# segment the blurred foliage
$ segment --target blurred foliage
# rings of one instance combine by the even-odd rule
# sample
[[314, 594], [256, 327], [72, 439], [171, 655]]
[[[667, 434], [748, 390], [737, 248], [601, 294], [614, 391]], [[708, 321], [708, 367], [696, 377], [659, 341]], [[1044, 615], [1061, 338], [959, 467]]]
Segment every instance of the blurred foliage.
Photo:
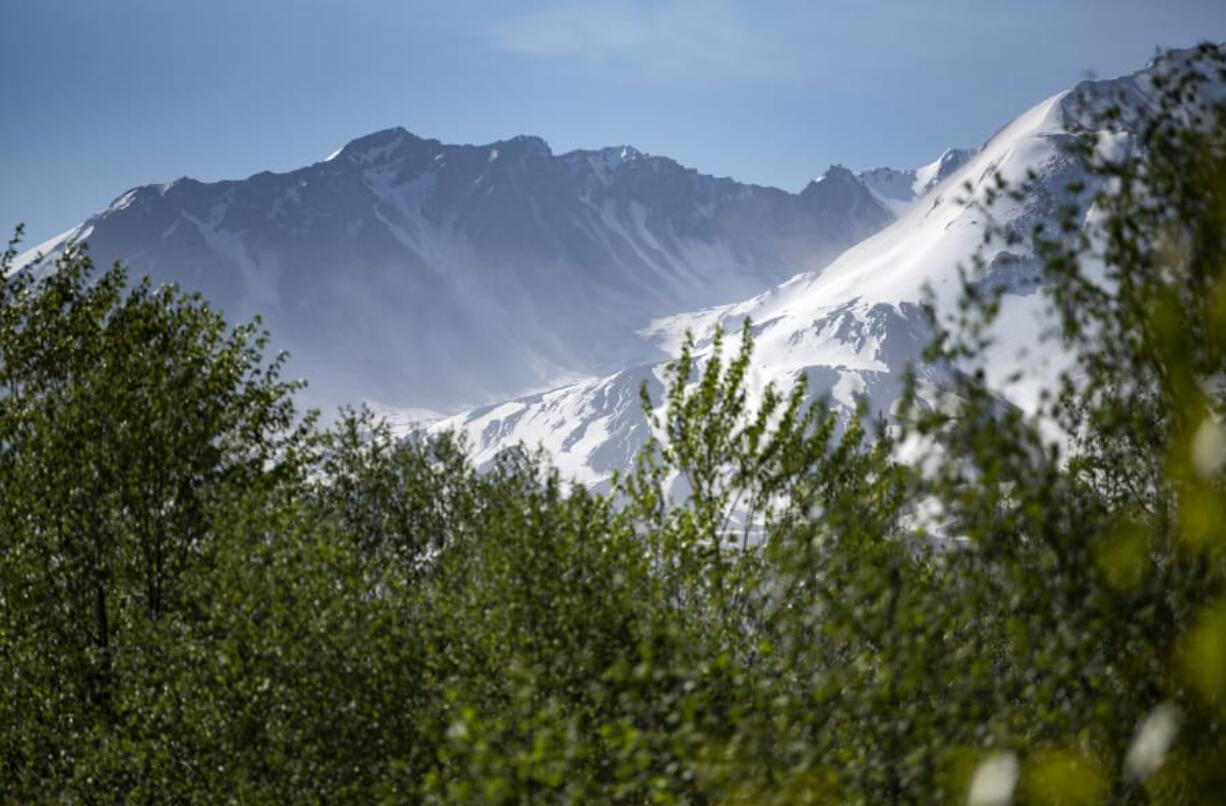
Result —
[[[1226, 791], [1226, 430], [1226, 116], [1205, 88], [1224, 80], [1222, 51], [1208, 45], [1159, 72], [1148, 106], [1093, 98], [1073, 150], [1097, 184], [1071, 187], [1060, 231], [1032, 233], [1059, 339], [1077, 358], [1034, 413], [1010, 408], [984, 380], [1001, 293], [968, 271], [959, 309], [933, 312], [932, 362], [949, 365], [951, 406], [929, 407], [914, 384], [889, 428], [809, 402], [805, 385], [750, 394], [751, 329], [729, 356], [721, 333], [702, 355], [689, 340], [672, 368], [662, 415], [644, 401], [658, 437], [604, 493], [565, 482], [544, 455], [512, 449], [479, 473], [456, 436], [394, 437], [367, 411], [348, 411], [328, 430], [297, 414], [257, 324], [231, 330], [200, 298], [129, 282], [119, 266], [97, 274], [83, 248], [67, 251], [52, 270], [13, 271], [15, 240], [0, 266], [0, 792], [3, 802], [312, 802], [911, 803], [1216, 803]], [[1028, 196], [1000, 180], [979, 206]], [[1017, 233], [991, 226], [990, 239], [1018, 245]], [[1105, 148], [1112, 131], [1127, 133], [1129, 148]], [[919, 458], [898, 463], [903, 443]]]

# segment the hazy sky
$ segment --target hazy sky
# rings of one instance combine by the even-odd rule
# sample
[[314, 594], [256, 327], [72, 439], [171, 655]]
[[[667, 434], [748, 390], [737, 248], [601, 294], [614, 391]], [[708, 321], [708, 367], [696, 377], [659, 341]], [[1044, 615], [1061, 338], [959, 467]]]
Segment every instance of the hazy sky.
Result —
[[448, 142], [481, 143], [522, 133], [541, 134], [556, 150], [628, 143], [712, 173], [796, 190], [834, 161], [856, 169], [881, 165], [914, 166], [931, 160], [948, 145], [976, 145], [1028, 105], [1087, 76], [1125, 73], [1143, 65], [1157, 47], [1226, 39], [1226, 0], [441, 0], [0, 0], [0, 230], [25, 220], [29, 245], [77, 223], [131, 186], [189, 176], [207, 180], [243, 177], [261, 170], [288, 170], [317, 160], [356, 136], [393, 125]]

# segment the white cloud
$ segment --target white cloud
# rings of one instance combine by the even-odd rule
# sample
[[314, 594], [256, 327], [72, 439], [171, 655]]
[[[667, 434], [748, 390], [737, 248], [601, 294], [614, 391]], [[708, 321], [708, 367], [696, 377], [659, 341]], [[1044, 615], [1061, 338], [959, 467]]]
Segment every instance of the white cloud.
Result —
[[488, 44], [496, 50], [538, 57], [561, 57], [620, 60], [652, 70], [718, 69], [743, 74], [771, 73], [768, 50], [760, 46], [750, 31], [749, 22], [733, 3], [725, 0], [658, 0], [654, 3], [626, 2], [598, 2], [559, 2], [545, 8], [492, 21], [481, 30]]

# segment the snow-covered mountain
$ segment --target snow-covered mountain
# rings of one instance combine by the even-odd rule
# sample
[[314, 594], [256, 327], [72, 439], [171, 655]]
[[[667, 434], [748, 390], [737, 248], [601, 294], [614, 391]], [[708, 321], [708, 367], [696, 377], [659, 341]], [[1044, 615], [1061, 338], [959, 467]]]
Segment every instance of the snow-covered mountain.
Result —
[[908, 207], [963, 166], [977, 153], [977, 149], [948, 149], [933, 162], [916, 169], [903, 170], [885, 167], [863, 171], [857, 176], [882, 203], [898, 215], [902, 214]]
[[278, 346], [292, 351], [291, 371], [310, 378], [313, 404], [371, 401], [388, 407], [450, 411], [661, 358], [661, 350], [638, 334], [654, 318], [754, 295], [798, 272], [818, 268], [892, 220], [892, 213], [848, 170], [835, 167], [798, 194], [706, 176], [664, 157], [649, 156], [627, 146], [555, 155], [539, 137], [519, 137], [482, 146], [447, 145], [395, 128], [354, 140], [323, 161], [286, 174], [261, 173], [244, 180], [204, 183], [188, 179], [131, 189], [83, 224], [38, 248], [52, 256], [71, 242], [87, 240], [97, 262], [124, 261], [133, 272], [198, 291], [237, 321], [261, 313]]
[[[1025, 236], [1038, 221], [1055, 221], [1070, 181], [1087, 179], [1079, 162], [1067, 150], [1073, 131], [1086, 123], [1084, 98], [1097, 97], [1127, 103], [1146, 93], [1153, 65], [1129, 77], [1084, 83], [1041, 102], [1005, 126], [976, 151], [950, 152], [918, 172], [870, 172], [861, 177], [879, 197], [898, 200], [899, 220], [844, 253], [824, 270], [804, 272], [747, 301], [658, 318], [644, 333], [667, 352], [675, 353], [687, 328], [703, 340], [717, 323], [735, 334], [747, 317], [755, 324], [755, 360], [749, 383], [757, 390], [770, 381], [787, 388], [802, 374], [809, 378], [811, 394], [850, 410], [865, 400], [874, 414], [888, 414], [899, 398], [903, 370], [912, 365], [920, 371], [921, 387], [936, 391], [943, 379], [918, 359], [930, 336], [920, 305], [926, 288], [933, 290], [938, 308], [951, 310], [961, 289], [959, 272], [981, 248], [986, 223], [980, 209], [961, 202], [969, 182], [972, 197], [982, 198], [999, 173], [1016, 187], [1032, 172], [1037, 178], [1023, 201], [1005, 199], [991, 208], [996, 221]], [[546, 446], [563, 472], [595, 484], [626, 464], [651, 433], [639, 406], [637, 389], [645, 381], [653, 401], [661, 401], [666, 366], [659, 361], [445, 419], [431, 427], [463, 430], [482, 462], [517, 442]], [[989, 380], [1013, 404], [1031, 410], [1044, 378], [1050, 378], [1070, 360], [1056, 344], [1040, 343], [1039, 335], [1048, 321], [1037, 268], [1025, 239], [1018, 245], [990, 247], [985, 280], [1007, 290], [986, 368]], [[1126, 148], [1126, 135], [1104, 136], [1103, 148]], [[1006, 377], [1024, 369], [1030, 383], [1006, 383]]]

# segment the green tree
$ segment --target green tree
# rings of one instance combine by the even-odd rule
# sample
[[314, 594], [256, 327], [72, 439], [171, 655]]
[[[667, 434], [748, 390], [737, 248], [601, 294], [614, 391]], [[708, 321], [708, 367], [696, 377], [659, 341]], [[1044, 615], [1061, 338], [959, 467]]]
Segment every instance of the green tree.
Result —
[[105, 741], [104, 728], [130, 718], [128, 697], [157, 679], [160, 648], [155, 636], [184, 613], [191, 599], [189, 571], [207, 555], [212, 523], [233, 499], [295, 478], [301, 431], [295, 430], [290, 385], [279, 379], [280, 362], [262, 364], [265, 337], [251, 325], [228, 332], [222, 319], [197, 298], [142, 282], [129, 289], [120, 266], [96, 275], [84, 249], [69, 249], [51, 271], [11, 271], [15, 241], [0, 264], [0, 545], [0, 614], [4, 694], [0, 696], [0, 777], [34, 786], [45, 777], [72, 776]]
[[[983, 655], [992, 659], [984, 746], [1012, 747], [1023, 758], [1023, 793], [1036, 802], [1056, 802], [1067, 785], [1069, 802], [1209, 802], [1222, 787], [1221, 692], [1226, 690], [1221, 633], [1226, 512], [1222, 470], [1226, 312], [1226, 116], [1218, 90], [1226, 76], [1223, 49], [1207, 44], [1190, 53], [1163, 56], [1145, 97], [1084, 97], [1079, 113], [1084, 129], [1071, 148], [1092, 182], [1070, 185], [1056, 232], [1037, 229], [1031, 236], [1056, 326], [1051, 335], [1076, 357], [1032, 417], [1002, 406], [980, 372], [959, 375], [955, 391], [964, 404], [957, 413], [916, 413], [915, 431], [934, 442], [937, 472], [928, 488], [968, 547], [951, 561], [962, 568], [955, 606], [980, 612]], [[936, 359], [963, 366], [984, 360], [1001, 294], [971, 274], [960, 310], [940, 322]], [[1138, 738], [1156, 715], [1181, 714], [1179, 736], [1158, 773], [1137, 762]], [[1032, 188], [1002, 183], [978, 206], [989, 220], [996, 198], [1026, 199]], [[963, 693], [983, 684], [973, 664], [953, 678]], [[991, 242], [1018, 244], [1018, 234], [998, 225], [990, 231]]]

